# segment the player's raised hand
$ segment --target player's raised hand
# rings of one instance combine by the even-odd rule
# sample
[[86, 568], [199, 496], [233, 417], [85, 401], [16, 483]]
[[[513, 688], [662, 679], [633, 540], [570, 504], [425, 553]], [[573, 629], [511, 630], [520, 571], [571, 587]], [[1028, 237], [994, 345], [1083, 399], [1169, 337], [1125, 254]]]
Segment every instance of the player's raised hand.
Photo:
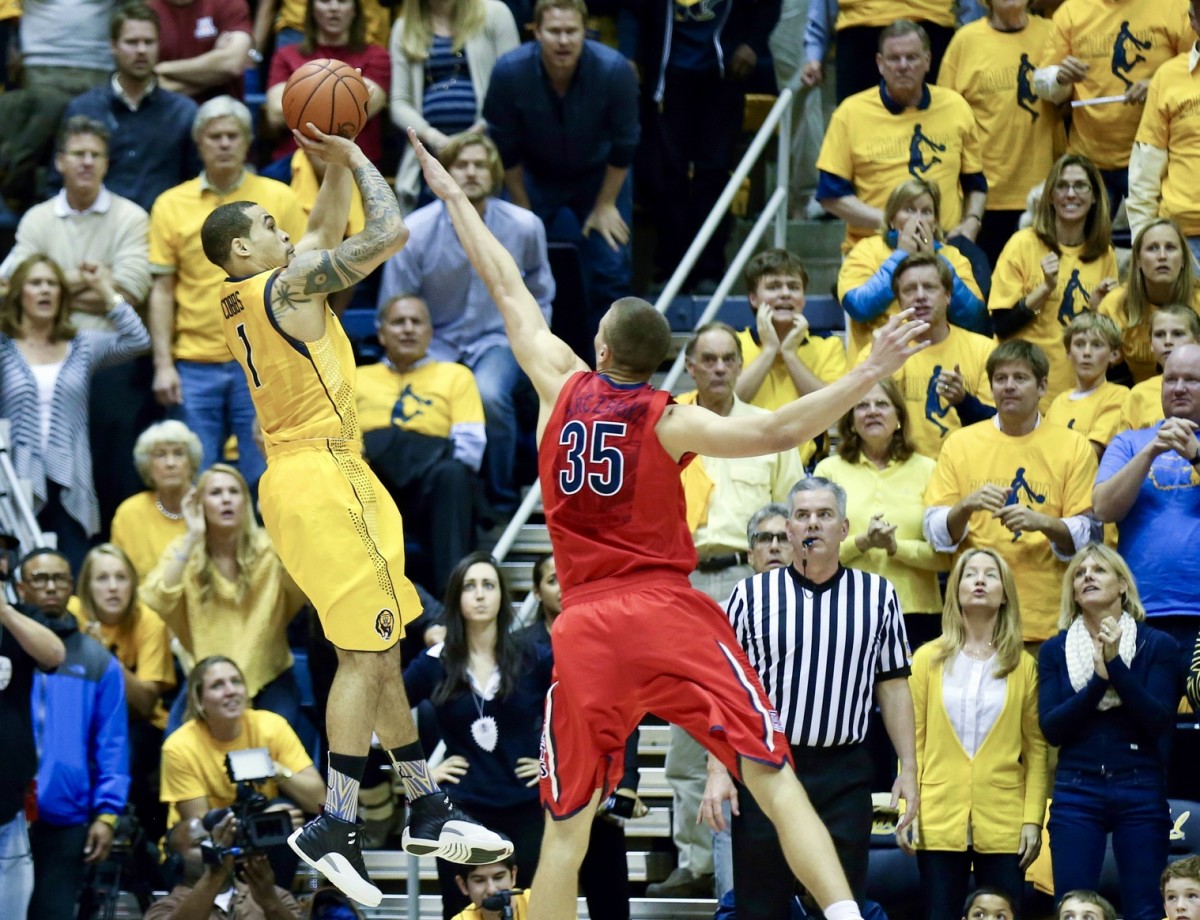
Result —
[[335, 135], [324, 134], [310, 121], [306, 126], [313, 137], [308, 136], [297, 129], [291, 131], [297, 143], [310, 157], [314, 157], [330, 165], [339, 165], [349, 168], [356, 152], [361, 154], [361, 150], [354, 141]]
[[453, 195], [462, 193], [461, 189], [456, 181], [450, 175], [433, 153], [429, 151], [419, 139], [414, 128], [408, 127], [408, 133], [409, 141], [413, 147], [419, 162], [426, 182], [432, 192], [441, 199], [445, 200]]
[[929, 346], [930, 341], [924, 337], [930, 326], [929, 322], [913, 320], [914, 311], [910, 309], [894, 314], [875, 334], [872, 351], [863, 364], [875, 374], [877, 380], [889, 376], [899, 369], [912, 355]]

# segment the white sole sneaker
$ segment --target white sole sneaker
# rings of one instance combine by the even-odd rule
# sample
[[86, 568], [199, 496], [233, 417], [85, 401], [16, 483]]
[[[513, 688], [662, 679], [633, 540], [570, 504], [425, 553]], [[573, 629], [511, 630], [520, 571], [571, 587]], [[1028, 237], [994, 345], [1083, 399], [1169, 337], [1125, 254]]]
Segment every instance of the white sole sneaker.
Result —
[[368, 907], [376, 907], [382, 902], [382, 892], [358, 873], [346, 858], [339, 853], [328, 853], [314, 860], [300, 848], [297, 841], [302, 832], [302, 828], [293, 832], [288, 839], [288, 844], [304, 863], [323, 875], [328, 881], [349, 897]]
[[475, 823], [451, 820], [442, 825], [438, 839], [423, 839], [411, 835], [408, 826], [403, 830], [402, 847], [407, 854], [419, 856], [433, 856], [462, 865], [484, 865], [507, 859], [513, 852], [513, 843]]

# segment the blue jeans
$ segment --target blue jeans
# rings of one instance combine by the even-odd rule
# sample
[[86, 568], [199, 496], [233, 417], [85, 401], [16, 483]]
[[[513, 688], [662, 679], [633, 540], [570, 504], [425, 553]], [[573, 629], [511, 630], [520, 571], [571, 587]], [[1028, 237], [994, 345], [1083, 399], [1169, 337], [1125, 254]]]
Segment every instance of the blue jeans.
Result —
[[5, 823], [0, 825], [0, 916], [8, 918], [24, 918], [34, 888], [33, 864], [26, 820], [23, 810], [18, 812]]
[[211, 363], [188, 361], [176, 361], [176, 368], [180, 377], [183, 399], [182, 420], [200, 439], [203, 451], [202, 469], [222, 459], [225, 442], [231, 434], [236, 435], [238, 446], [238, 468], [253, 491], [265, 468], [265, 461], [255, 441], [257, 421], [254, 408], [243, 371], [237, 362]]
[[[593, 336], [601, 318], [613, 301], [629, 295], [632, 289], [632, 260], [629, 242], [620, 246], [615, 250], [595, 231], [583, 237], [582, 228], [593, 207], [603, 180], [603, 171], [590, 181], [582, 181], [565, 190], [552, 184], [542, 185], [526, 170], [525, 181], [532, 211], [544, 221], [548, 241], [573, 243], [579, 247], [583, 262], [591, 331]], [[616, 207], [628, 226], [632, 227], [632, 172], [628, 172], [617, 198]]]
[[484, 352], [467, 365], [474, 374], [484, 408], [487, 445], [481, 473], [487, 486], [489, 496], [497, 510], [504, 512], [514, 511], [520, 498], [514, 480], [515, 458], [519, 432], [514, 394], [524, 375], [509, 347], [496, 346]]
[[1060, 769], [1056, 776], [1048, 826], [1053, 867], [1055, 891], [1060, 894], [1076, 889], [1096, 889], [1105, 855], [1107, 837], [1110, 833], [1120, 881], [1120, 914], [1128, 920], [1160, 920], [1163, 911], [1158, 879], [1167, 862], [1171, 823], [1164, 770], [1139, 768], [1101, 775]]
[[731, 808], [729, 802], [723, 802], [722, 807], [726, 827], [725, 831], [711, 831], [716, 895], [719, 900], [732, 891], [734, 886], [733, 869], [732, 840], [730, 825], [732, 819]]
[[1200, 271], [1200, 236], [1195, 236], [1191, 237], [1187, 237], [1187, 243], [1193, 259], [1193, 265], [1194, 269]]

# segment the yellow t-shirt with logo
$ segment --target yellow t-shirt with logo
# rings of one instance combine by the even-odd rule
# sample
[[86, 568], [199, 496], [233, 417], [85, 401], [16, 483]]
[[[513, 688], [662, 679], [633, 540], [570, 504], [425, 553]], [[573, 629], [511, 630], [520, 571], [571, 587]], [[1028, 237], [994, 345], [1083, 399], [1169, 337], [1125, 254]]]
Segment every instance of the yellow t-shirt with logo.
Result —
[[[1188, 48], [1196, 40], [1188, 21], [1188, 0], [1072, 0], [1059, 6], [1052, 18], [1052, 26], [1042, 50], [1038, 67], [1057, 65], [1069, 55], [1080, 59], [1090, 67], [1085, 77], [1073, 86], [1073, 99], [1084, 100], [1124, 94], [1134, 83], [1150, 80], [1159, 67]], [[1088, 156], [1102, 170], [1126, 168], [1142, 111], [1140, 106], [1111, 103], [1083, 106], [1073, 109], [1072, 127], [1068, 150]]]
[[1136, 384], [1129, 391], [1121, 411], [1120, 430], [1128, 430], [1150, 428], [1162, 421], [1165, 417], [1162, 407], [1162, 384], [1163, 376], [1160, 374]]
[[[1046, 412], [1056, 395], [1074, 387], [1074, 372], [1062, 345], [1062, 330], [1078, 314], [1086, 310], [1091, 291], [1104, 279], [1118, 277], [1118, 268], [1114, 250], [1110, 246], [1101, 257], [1091, 262], [1083, 262], [1080, 258], [1081, 247], [1060, 246], [1060, 266], [1056, 285], [1045, 300], [1041, 312], [1015, 336], [1039, 345], [1046, 354], [1050, 364], [1047, 391], [1041, 402], [1041, 411]], [[1013, 234], [996, 263], [988, 305], [990, 311], [1010, 309], [1045, 280], [1040, 261], [1051, 251], [1030, 227]]]
[[1074, 391], [1064, 391], [1055, 397], [1045, 417], [1046, 422], [1076, 431], [1091, 441], [1107, 446], [1115, 435], [1123, 430], [1121, 423], [1122, 410], [1130, 391], [1127, 387], [1106, 381], [1086, 395], [1073, 399]]
[[[962, 214], [960, 175], [984, 171], [978, 131], [972, 109], [958, 93], [943, 87], [928, 86], [928, 104], [893, 114], [884, 104], [878, 86], [848, 97], [834, 112], [817, 161], [817, 169], [851, 182], [860, 201], [882, 210], [891, 191], [903, 181], [920, 177], [938, 186], [941, 192], [941, 220], [944, 230], [959, 225]], [[872, 232], [847, 225], [847, 249]]]
[[478, 387], [471, 371], [462, 365], [450, 362], [431, 361], [404, 372], [398, 372], [383, 362], [358, 368], [355, 396], [360, 427], [364, 432], [394, 426], [434, 437], [449, 438], [453, 425], [468, 423], [484, 424], [484, 413]]
[[[1067, 518], [1090, 510], [1092, 489], [1098, 466], [1094, 451], [1081, 433], [1043, 423], [1026, 435], [1015, 437], [1002, 433], [992, 418], [955, 432], [947, 438], [924, 497], [927, 507], [950, 507], [988, 483], [1014, 490], [1010, 502], [1023, 504], [1051, 517]], [[990, 512], [980, 511], [971, 515], [966, 533], [958, 547], [958, 554], [973, 548], [990, 548], [1000, 553], [1012, 569], [1020, 597], [1024, 641], [1042, 641], [1056, 634], [1065, 564], [1056, 557], [1046, 536], [1039, 532], [1023, 532], [1017, 537]]]
[[174, 274], [176, 311], [172, 352], [175, 359], [211, 363], [229, 362], [232, 356], [224, 340], [221, 327], [220, 292], [226, 273], [204, 256], [200, 235], [201, 228], [207, 216], [224, 203], [247, 200], [260, 204], [274, 217], [277, 225], [297, 241], [303, 236], [307, 221], [294, 193], [283, 183], [246, 172], [237, 186], [223, 194], [216, 191], [201, 177], [187, 181], [162, 193], [152, 206], [149, 239], [149, 261], [155, 274]]
[[[883, 236], [877, 235], [860, 240], [845, 257], [838, 274], [837, 291], [839, 300], [845, 301], [846, 294], [870, 280], [895, 251]], [[889, 317], [899, 311], [898, 303], [893, 299], [883, 313], [870, 322], [849, 321], [847, 348], [849, 361], [854, 364], [860, 352], [872, 342], [874, 331], [886, 323]], [[960, 280], [982, 301], [983, 297], [969, 260], [954, 246], [945, 243], [937, 251], [950, 265]]]
[[[987, 360], [995, 345], [990, 338], [950, 325], [948, 337], [911, 357], [893, 377], [904, 398], [909, 417], [910, 436], [917, 452], [936, 460], [948, 435], [964, 427], [954, 406], [950, 406], [937, 394], [937, 382], [943, 370], [952, 371], [957, 366], [962, 374], [966, 393], [988, 406], [995, 406], [986, 369]], [[869, 345], [859, 354], [859, 362], [864, 361], [872, 349]]]
[[1200, 67], [1190, 70], [1191, 51], [1186, 51], [1160, 66], [1152, 79], [1136, 136], [1136, 141], [1169, 151], [1166, 173], [1162, 176], [1158, 214], [1175, 219], [1187, 237], [1200, 235]]
[[[1151, 321], [1157, 309], [1152, 303], [1137, 325], [1130, 327], [1126, 303], [1126, 284], [1109, 292], [1101, 302], [1097, 312], [1112, 319], [1122, 331], [1122, 355], [1136, 382], [1147, 380], [1157, 372], [1158, 364], [1150, 343]], [[1200, 285], [1194, 288], [1191, 307], [1200, 316]]]
[[1048, 173], [1058, 147], [1066, 145], [1062, 124], [1053, 104], [1037, 99], [1031, 85], [1038, 52], [1045, 42], [1051, 27], [1049, 20], [1030, 15], [1027, 26], [1018, 32], [1000, 32], [984, 18], [968, 24], [957, 30], [943, 57], [936, 83], [960, 93], [970, 105], [978, 124], [984, 170], [988, 183], [987, 208], [1001, 210], [1024, 210], [1028, 191]]

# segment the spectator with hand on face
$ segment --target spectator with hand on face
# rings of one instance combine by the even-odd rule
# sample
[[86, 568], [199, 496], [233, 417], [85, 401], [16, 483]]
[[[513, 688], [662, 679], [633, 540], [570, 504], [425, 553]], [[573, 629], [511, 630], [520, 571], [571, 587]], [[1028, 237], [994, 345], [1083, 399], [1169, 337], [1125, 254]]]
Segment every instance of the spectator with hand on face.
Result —
[[167, 839], [170, 852], [179, 858], [183, 876], [167, 896], [155, 902], [144, 915], [145, 920], [222, 920], [236, 916], [245, 920], [296, 920], [302, 916], [301, 907], [285, 889], [276, 886], [270, 863], [266, 855], [260, 852], [246, 856], [235, 873], [235, 857], [229, 854], [214, 864], [206, 862], [201, 846], [207, 842], [226, 849], [234, 843], [237, 821], [230, 812], [209, 832], [199, 817], [187, 818], [174, 826]]
[[861, 239], [846, 256], [838, 275], [838, 298], [851, 318], [848, 349], [850, 360], [854, 361], [862, 349], [870, 344], [873, 332], [899, 309], [892, 287], [897, 266], [909, 255], [924, 252], [935, 253], [950, 266], [953, 282], [948, 311], [949, 321], [955, 325], [979, 333], [990, 333], [990, 326], [982, 293], [969, 262], [956, 247], [947, 243], [940, 225], [941, 190], [937, 185], [920, 178], [910, 178], [896, 186], [887, 199], [879, 235]]

